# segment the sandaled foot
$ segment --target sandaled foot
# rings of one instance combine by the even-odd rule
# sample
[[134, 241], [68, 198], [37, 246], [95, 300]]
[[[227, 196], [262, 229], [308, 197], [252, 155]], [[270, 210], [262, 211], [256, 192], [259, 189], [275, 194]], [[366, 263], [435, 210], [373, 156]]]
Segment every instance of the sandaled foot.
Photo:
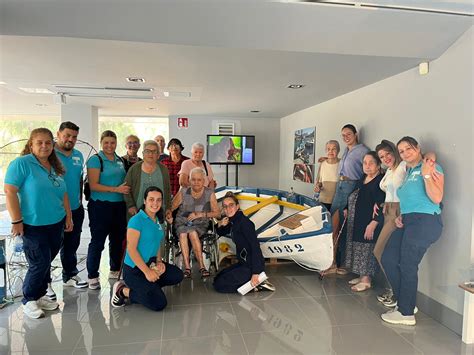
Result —
[[209, 271], [207, 269], [203, 268], [202, 267], [199, 271], [201, 275], [202, 278], [209, 277], [210, 275]]
[[184, 278], [191, 278], [191, 270], [190, 268], [186, 268], [183, 274]]
[[337, 268], [336, 273], [339, 275], [346, 275], [350, 272], [349, 271], [343, 268]]
[[367, 290], [371, 288], [371, 284], [366, 282], [360, 282], [355, 285], [351, 287], [351, 290], [355, 292], [362, 292]]
[[348, 282], [349, 285], [355, 285], [359, 283], [360, 283], [361, 280], [360, 277], [356, 277], [358, 278], [355, 278], [349, 281]]

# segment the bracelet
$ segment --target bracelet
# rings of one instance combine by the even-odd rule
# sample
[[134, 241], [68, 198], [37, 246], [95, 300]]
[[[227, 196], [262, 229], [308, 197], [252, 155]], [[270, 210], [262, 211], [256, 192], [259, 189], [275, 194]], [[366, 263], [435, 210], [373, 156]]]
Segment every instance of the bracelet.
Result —
[[11, 224], [14, 225], [23, 223], [23, 219], [20, 219], [16, 221], [12, 221]]

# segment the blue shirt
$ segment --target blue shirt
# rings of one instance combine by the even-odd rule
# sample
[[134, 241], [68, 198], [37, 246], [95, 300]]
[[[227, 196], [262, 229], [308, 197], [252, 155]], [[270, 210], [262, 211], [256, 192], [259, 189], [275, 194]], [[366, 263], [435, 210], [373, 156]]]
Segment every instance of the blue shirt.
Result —
[[[160, 246], [161, 241], [163, 238], [164, 234], [163, 230], [158, 221], [156, 223], [141, 209], [137, 214], [130, 219], [128, 223], [128, 228], [136, 230], [140, 233], [137, 250], [146, 264], [152, 257], [156, 256]], [[135, 267], [136, 265], [131, 258], [127, 250], [127, 252], [124, 261], [129, 267]]]
[[[114, 160], [109, 160], [101, 150], [99, 153], [103, 161], [103, 170], [100, 174], [99, 180], [99, 184], [103, 185], [116, 187], [120, 185], [124, 182], [126, 173], [123, 163], [119, 157], [115, 155]], [[123, 194], [112, 192], [105, 192], [91, 191], [91, 199], [95, 201], [100, 200], [100, 201], [119, 202], [123, 201]], [[87, 169], [91, 168], [100, 169], [101, 167], [99, 158], [95, 155], [90, 157], [87, 163]]]
[[[400, 200], [400, 206], [401, 214], [413, 213], [440, 214], [441, 210], [440, 205], [433, 202], [431, 200], [428, 196], [426, 191], [424, 179], [421, 170], [422, 163], [420, 163], [416, 166], [408, 169], [405, 179], [401, 186], [397, 190], [397, 194]], [[436, 170], [443, 174], [443, 170], [440, 166], [436, 164]]]
[[352, 180], [360, 180], [363, 175], [363, 167], [362, 163], [365, 155], [369, 150], [363, 143], [359, 143], [350, 150], [346, 147], [343, 154], [342, 158], [339, 164], [338, 171], [338, 176], [345, 176]]
[[17, 187], [23, 221], [26, 225], [39, 226], [55, 224], [61, 221], [66, 216], [64, 205], [64, 196], [66, 192], [66, 184], [63, 178], [55, 173], [53, 167], [50, 172], [41, 165], [34, 155], [29, 154], [17, 158], [10, 163], [5, 176], [4, 183]]
[[55, 149], [57, 155], [61, 161], [66, 171], [64, 177], [63, 177], [66, 183], [68, 196], [69, 198], [71, 210], [75, 210], [80, 207], [82, 202], [81, 187], [81, 182], [83, 174], [83, 170], [84, 160], [83, 156], [81, 152], [75, 149], [72, 150], [71, 155], [67, 156], [61, 150]]

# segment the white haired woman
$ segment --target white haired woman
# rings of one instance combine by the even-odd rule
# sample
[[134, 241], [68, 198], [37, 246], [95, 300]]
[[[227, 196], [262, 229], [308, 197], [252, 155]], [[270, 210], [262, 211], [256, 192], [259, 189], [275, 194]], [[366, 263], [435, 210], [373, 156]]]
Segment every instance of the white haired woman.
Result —
[[180, 189], [174, 198], [172, 204], [172, 211], [178, 209], [177, 215], [175, 221], [175, 225], [178, 236], [184, 263], [184, 278], [191, 278], [191, 273], [188, 238], [190, 239], [196, 258], [199, 264], [199, 271], [202, 277], [206, 277], [210, 276], [209, 271], [205, 268], [202, 253], [202, 247], [200, 241], [199, 236], [206, 232], [209, 224], [209, 218], [218, 218], [220, 214], [215, 194], [211, 188], [204, 186], [206, 175], [205, 170], [199, 167], [195, 167], [190, 172], [190, 187]]
[[181, 166], [181, 169], [178, 173], [180, 186], [185, 187], [190, 187], [190, 171], [194, 168], [199, 167], [203, 169], [206, 175], [205, 174], [204, 186], [209, 187], [213, 189], [216, 187], [216, 183], [212, 169], [209, 163], [208, 163], [203, 160], [204, 152], [204, 145], [200, 143], [194, 143], [191, 148], [191, 158], [183, 162]]
[[153, 186], [159, 187], [163, 193], [162, 207], [165, 214], [168, 213], [171, 203], [171, 196], [170, 179], [167, 168], [158, 161], [160, 149], [158, 143], [152, 140], [148, 140], [144, 142], [143, 154], [144, 160], [138, 162], [131, 166], [125, 178], [126, 185], [131, 187], [130, 193], [124, 197], [127, 207], [127, 212], [128, 219], [137, 214], [143, 201], [144, 192], [148, 187]]

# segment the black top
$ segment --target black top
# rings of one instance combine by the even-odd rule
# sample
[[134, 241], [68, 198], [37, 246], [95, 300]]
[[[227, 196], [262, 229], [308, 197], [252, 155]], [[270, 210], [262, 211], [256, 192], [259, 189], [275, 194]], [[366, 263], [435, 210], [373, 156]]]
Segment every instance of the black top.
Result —
[[264, 271], [264, 266], [265, 262], [263, 257], [257, 237], [254, 223], [239, 210], [234, 216], [230, 218], [230, 222], [227, 226], [218, 228], [217, 233], [222, 236], [231, 234], [230, 235], [233, 241], [236, 245], [236, 252], [239, 263], [244, 264], [251, 269], [252, 274], [258, 274]]
[[[377, 203], [379, 207], [385, 200], [385, 193], [381, 190], [379, 185], [383, 175], [381, 173], [366, 184], [364, 184], [365, 175], [359, 182], [358, 185], [359, 190], [355, 208], [355, 213], [353, 235], [353, 241], [369, 243], [375, 243], [383, 226], [383, 220], [380, 220], [375, 230], [373, 240], [365, 240], [364, 236], [367, 225], [372, 221], [373, 209], [375, 203]], [[381, 214], [382, 209], [380, 207], [379, 214]]]
[[[125, 171], [126, 171], [127, 173], [130, 168], [135, 162], [131, 162], [128, 155], [125, 155], [121, 157], [124, 164]], [[142, 161], [143, 160], [139, 157], [137, 157], [137, 161], [136, 162]]]

